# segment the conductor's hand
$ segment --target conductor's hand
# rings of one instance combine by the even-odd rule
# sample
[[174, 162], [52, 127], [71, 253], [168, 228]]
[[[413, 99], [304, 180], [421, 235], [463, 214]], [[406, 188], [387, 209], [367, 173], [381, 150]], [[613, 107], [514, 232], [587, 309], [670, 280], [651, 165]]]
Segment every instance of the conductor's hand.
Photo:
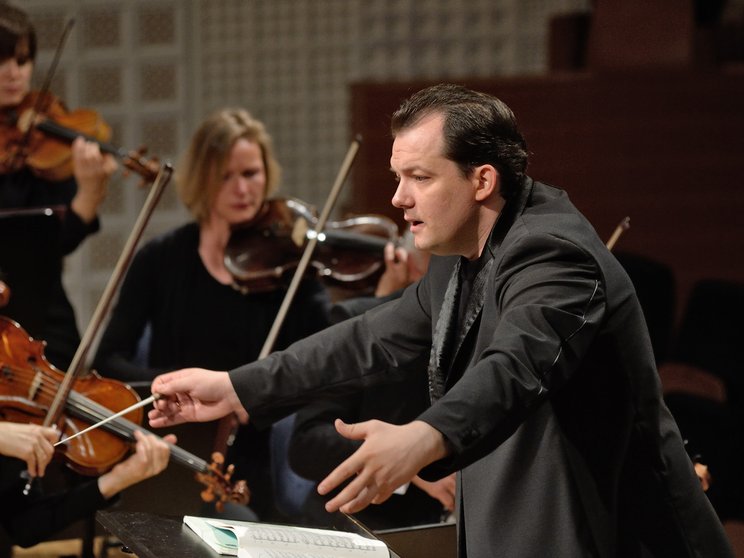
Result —
[[196, 368], [189, 368], [157, 376], [151, 386], [152, 393], [161, 395], [148, 414], [151, 427], [165, 427], [188, 422], [208, 422], [235, 413], [243, 424], [248, 421], [248, 414], [241, 404], [226, 372], [218, 372]]
[[326, 504], [326, 511], [333, 512], [340, 510], [345, 513], [354, 513], [366, 507], [371, 503], [378, 504], [387, 500], [396, 488], [412, 480], [419, 470], [430, 463], [447, 455], [447, 449], [442, 434], [427, 423], [418, 420], [399, 426], [373, 420], [355, 424], [347, 424], [337, 418], [335, 425], [340, 435], [353, 440], [365, 440], [361, 447], [326, 477], [318, 486], [318, 493], [325, 495], [351, 477], [355, 477], [340, 493]]
[[56, 429], [33, 424], [25, 424], [0, 421], [0, 455], [3, 455], [20, 459], [26, 461], [28, 473], [32, 477], [40, 477], [44, 475], [46, 467], [52, 458], [54, 453], [53, 443], [59, 439], [59, 433]]

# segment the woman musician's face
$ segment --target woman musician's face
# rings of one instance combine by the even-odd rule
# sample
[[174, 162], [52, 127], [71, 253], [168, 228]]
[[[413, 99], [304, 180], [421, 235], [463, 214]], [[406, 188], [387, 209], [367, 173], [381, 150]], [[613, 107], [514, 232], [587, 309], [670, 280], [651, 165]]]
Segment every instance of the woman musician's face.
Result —
[[4, 59], [0, 60], [0, 110], [17, 106], [23, 99], [30, 89], [31, 77], [33, 69], [33, 62], [29, 56], [28, 47], [22, 42], [17, 45], [15, 55]]
[[222, 182], [211, 211], [212, 220], [222, 221], [232, 225], [251, 220], [256, 216], [264, 201], [266, 189], [266, 171], [260, 146], [255, 142], [240, 137], [232, 148], [225, 167], [221, 177]]

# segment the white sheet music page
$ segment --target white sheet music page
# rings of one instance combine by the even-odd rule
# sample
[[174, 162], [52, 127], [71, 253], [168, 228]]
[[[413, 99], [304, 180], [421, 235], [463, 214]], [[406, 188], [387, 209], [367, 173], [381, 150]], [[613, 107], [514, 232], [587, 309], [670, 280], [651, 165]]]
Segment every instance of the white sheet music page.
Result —
[[235, 531], [238, 536], [239, 543], [238, 558], [389, 558], [388, 548], [382, 541], [366, 538], [355, 533], [258, 523], [246, 528], [236, 527]]
[[238, 558], [389, 558], [391, 554], [385, 543], [377, 539], [369, 538], [350, 532], [263, 523], [258, 523], [185, 516], [183, 521], [218, 553], [229, 555], [237, 554]]

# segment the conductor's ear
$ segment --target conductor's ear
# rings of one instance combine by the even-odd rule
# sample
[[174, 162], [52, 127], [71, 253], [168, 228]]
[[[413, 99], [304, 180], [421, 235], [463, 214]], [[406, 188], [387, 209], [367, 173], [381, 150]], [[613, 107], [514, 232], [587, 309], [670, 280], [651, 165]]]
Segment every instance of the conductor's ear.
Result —
[[476, 201], [484, 201], [489, 198], [494, 194], [500, 194], [500, 175], [497, 169], [491, 165], [482, 165], [474, 169], [474, 175], [475, 197]]

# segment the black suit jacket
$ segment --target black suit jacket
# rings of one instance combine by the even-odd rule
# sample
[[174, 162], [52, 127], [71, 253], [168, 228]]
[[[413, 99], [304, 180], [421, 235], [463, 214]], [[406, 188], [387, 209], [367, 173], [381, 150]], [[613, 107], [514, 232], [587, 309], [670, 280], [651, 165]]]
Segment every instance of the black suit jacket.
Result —
[[[733, 557], [723, 530], [697, 480], [675, 424], [663, 402], [646, 324], [629, 278], [564, 192], [527, 179], [520, 197], [508, 203], [495, 226], [482, 256], [487, 272], [482, 305], [470, 312], [467, 328], [446, 372], [446, 394], [419, 417], [443, 433], [452, 451], [448, 458], [423, 472], [438, 477], [456, 469], [458, 473], [460, 552], [471, 557], [634, 557], [642, 554], [642, 544], [656, 557]], [[230, 372], [232, 383], [253, 420], [270, 422], [308, 399], [393, 380], [400, 373], [421, 374], [427, 365], [429, 350], [449, 280], [458, 258], [432, 258], [427, 275], [394, 301], [297, 343], [287, 351]]]

